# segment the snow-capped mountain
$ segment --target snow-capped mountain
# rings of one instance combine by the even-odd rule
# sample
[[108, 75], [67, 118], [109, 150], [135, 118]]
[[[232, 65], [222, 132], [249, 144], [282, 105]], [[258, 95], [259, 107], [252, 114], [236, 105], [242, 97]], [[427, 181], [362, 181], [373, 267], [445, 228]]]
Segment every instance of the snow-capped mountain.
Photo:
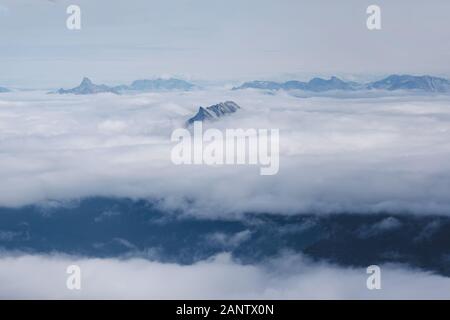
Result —
[[239, 105], [232, 101], [228, 101], [210, 106], [206, 108], [200, 107], [196, 115], [191, 118], [187, 121], [187, 125], [189, 125], [196, 121], [213, 120], [229, 114], [234, 113], [241, 108]]
[[450, 81], [446, 79], [442, 78], [425, 75], [425, 76], [397, 75], [392, 75], [388, 77], [379, 81], [373, 82], [368, 85], [368, 89], [396, 90], [420, 90], [428, 92], [450, 92]]
[[86, 77], [85, 76], [79, 86], [76, 87], [71, 89], [64, 89], [62, 88], [57, 91], [57, 93], [62, 94], [76, 94], [81, 95], [94, 94], [107, 92], [112, 93], [118, 94], [117, 90], [111, 87], [104, 85], [99, 85], [92, 83], [92, 81], [88, 78]]
[[329, 79], [315, 78], [307, 82], [298, 81], [294, 80], [281, 83], [270, 81], [257, 81], [247, 82], [238, 87], [233, 88], [233, 90], [252, 88], [252, 89], [275, 90], [300, 90], [316, 92], [320, 92], [336, 90], [350, 91], [361, 90], [372, 90], [372, 89], [393, 91], [394, 90], [416, 90], [426, 92], [450, 92], [450, 81], [446, 79], [427, 75], [423, 76], [401, 75], [391, 75], [379, 81], [371, 82], [366, 84], [342, 80], [334, 76]]

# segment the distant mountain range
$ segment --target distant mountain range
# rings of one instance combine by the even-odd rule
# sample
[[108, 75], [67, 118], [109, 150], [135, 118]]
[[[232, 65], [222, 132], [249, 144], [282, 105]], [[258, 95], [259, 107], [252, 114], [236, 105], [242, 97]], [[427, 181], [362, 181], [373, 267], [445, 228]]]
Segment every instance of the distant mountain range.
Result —
[[228, 101], [220, 103], [204, 108], [200, 106], [196, 115], [191, 118], [187, 121], [187, 125], [189, 125], [196, 121], [214, 120], [229, 114], [234, 113], [241, 108], [239, 105], [232, 101]]
[[426, 75], [422, 76], [402, 75], [391, 75], [381, 80], [364, 84], [350, 81], [345, 81], [333, 76], [329, 79], [315, 78], [307, 82], [296, 81], [294, 80], [281, 83], [270, 81], [255, 81], [247, 82], [238, 87], [234, 87], [233, 90], [247, 89], [280, 90], [300, 90], [316, 92], [321, 92], [335, 90], [351, 91], [362, 90], [371, 90], [375, 89], [392, 91], [397, 90], [417, 90], [427, 92], [450, 92], [450, 81], [446, 79]]
[[450, 81], [446, 79], [437, 77], [429, 76], [425, 75], [425, 76], [397, 75], [392, 75], [384, 79], [368, 84], [369, 89], [397, 90], [421, 90], [429, 92], [450, 92]]
[[171, 78], [169, 79], [139, 80], [134, 81], [131, 85], [127, 85], [109, 86], [101, 84], [101, 85], [94, 84], [89, 78], [85, 77], [82, 81], [79, 86], [71, 89], [59, 89], [54, 93], [63, 94], [76, 94], [81, 95], [103, 93], [111, 93], [118, 94], [128, 92], [145, 92], [173, 90], [186, 91], [191, 90], [197, 86], [183, 80]]
[[10, 92], [10, 90], [6, 88], [2, 87], [0, 87], [0, 93]]
[[[346, 81], [334, 76], [329, 79], [325, 79], [316, 77], [306, 82], [294, 80], [284, 82], [266, 81], [254, 81], [246, 82], [239, 86], [232, 88], [232, 90], [253, 89], [257, 89], [274, 91], [279, 90], [299, 90], [312, 92], [343, 91], [379, 90], [394, 91], [399, 90], [438, 93], [450, 93], [450, 80], [438, 77], [426, 75], [421, 76], [407, 75], [391, 75], [380, 80], [367, 83], [363, 83], [351, 81]], [[195, 85], [184, 80], [174, 78], [164, 79], [159, 78], [150, 80], [146, 79], [133, 81], [130, 85], [124, 85], [110, 86], [102, 84], [94, 84], [89, 78], [84, 77], [79, 86], [69, 89], [62, 88], [52, 93], [63, 94], [71, 94], [84, 95], [102, 93], [111, 93], [116, 94], [138, 92], [183, 91], [189, 91], [199, 87]], [[0, 86], [0, 93], [11, 91], [8, 89]]]
[[133, 82], [130, 86], [121, 86], [115, 88], [120, 91], [160, 91], [171, 90], [188, 91], [194, 89], [196, 86], [193, 84], [179, 79], [171, 78], [169, 79], [142, 80], [137, 80]]

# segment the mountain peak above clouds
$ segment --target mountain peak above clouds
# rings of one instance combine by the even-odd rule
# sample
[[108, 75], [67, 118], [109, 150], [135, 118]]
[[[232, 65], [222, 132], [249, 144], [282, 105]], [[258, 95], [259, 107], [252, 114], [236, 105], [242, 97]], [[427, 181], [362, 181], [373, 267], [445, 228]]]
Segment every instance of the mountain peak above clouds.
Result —
[[213, 105], [206, 108], [200, 107], [197, 113], [191, 118], [187, 122], [187, 126], [197, 121], [214, 120], [230, 114], [234, 113], [242, 108], [239, 105], [232, 101], [223, 102]]
[[81, 84], [79, 85], [82, 86], [92, 86], [93, 84], [91, 80], [89, 78], [85, 77], [82, 80]]
[[57, 93], [62, 94], [70, 94], [85, 95], [89, 94], [106, 93], [111, 93], [118, 94], [118, 91], [111, 87], [101, 84], [102, 85], [97, 85], [92, 82], [89, 78], [85, 77], [81, 81], [80, 85], [74, 88], [70, 89], [64, 89], [62, 88], [57, 91]]

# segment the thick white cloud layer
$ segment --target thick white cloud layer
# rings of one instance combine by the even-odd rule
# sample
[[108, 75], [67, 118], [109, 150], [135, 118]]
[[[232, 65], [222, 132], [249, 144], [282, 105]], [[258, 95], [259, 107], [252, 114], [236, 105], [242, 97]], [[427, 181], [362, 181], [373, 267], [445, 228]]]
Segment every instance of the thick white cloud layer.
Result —
[[[379, 96], [375, 98], [344, 98], [318, 97], [300, 98], [281, 92], [271, 95], [260, 92], [215, 89], [185, 93], [158, 93], [123, 96], [101, 94], [92, 96], [54, 95], [32, 92], [3, 93], [0, 99], [0, 206], [17, 206], [49, 200], [63, 200], [94, 195], [163, 198], [162, 205], [168, 208], [182, 208], [195, 214], [214, 215], [248, 211], [270, 211], [280, 213], [349, 211], [354, 212], [370, 212], [385, 211], [447, 214], [450, 209], [450, 96]], [[199, 105], [205, 106], [232, 99], [244, 108], [235, 114], [209, 125], [219, 128], [280, 128], [280, 171], [275, 176], [260, 176], [258, 166], [233, 166], [215, 167], [187, 165], [175, 166], [170, 159], [171, 148], [170, 135], [195, 113]]]
[[[186, 266], [135, 259], [130, 260], [94, 259], [54, 256], [12, 256], [0, 258], [0, 299], [20, 298], [29, 299], [156, 299], [420, 299], [450, 299], [450, 279], [413, 270], [403, 269], [397, 266], [381, 266], [381, 290], [368, 290], [366, 284], [368, 276], [365, 268], [346, 269], [324, 264], [312, 264], [301, 257], [287, 254], [282, 257], [257, 265], [243, 265], [232, 261], [228, 254], [221, 254], [209, 260]], [[69, 276], [66, 272], [69, 265], [78, 265], [81, 270], [81, 290], [69, 290], [65, 284]]]

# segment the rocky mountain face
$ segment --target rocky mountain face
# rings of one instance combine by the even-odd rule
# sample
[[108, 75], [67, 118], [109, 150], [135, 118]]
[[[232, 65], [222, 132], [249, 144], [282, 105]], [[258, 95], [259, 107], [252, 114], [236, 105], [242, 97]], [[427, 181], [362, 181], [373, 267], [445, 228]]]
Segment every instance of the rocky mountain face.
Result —
[[197, 113], [191, 118], [187, 121], [187, 125], [189, 125], [196, 121], [214, 120], [230, 114], [234, 113], [242, 108], [239, 105], [232, 101], [226, 101], [210, 106], [206, 108], [200, 107]]

